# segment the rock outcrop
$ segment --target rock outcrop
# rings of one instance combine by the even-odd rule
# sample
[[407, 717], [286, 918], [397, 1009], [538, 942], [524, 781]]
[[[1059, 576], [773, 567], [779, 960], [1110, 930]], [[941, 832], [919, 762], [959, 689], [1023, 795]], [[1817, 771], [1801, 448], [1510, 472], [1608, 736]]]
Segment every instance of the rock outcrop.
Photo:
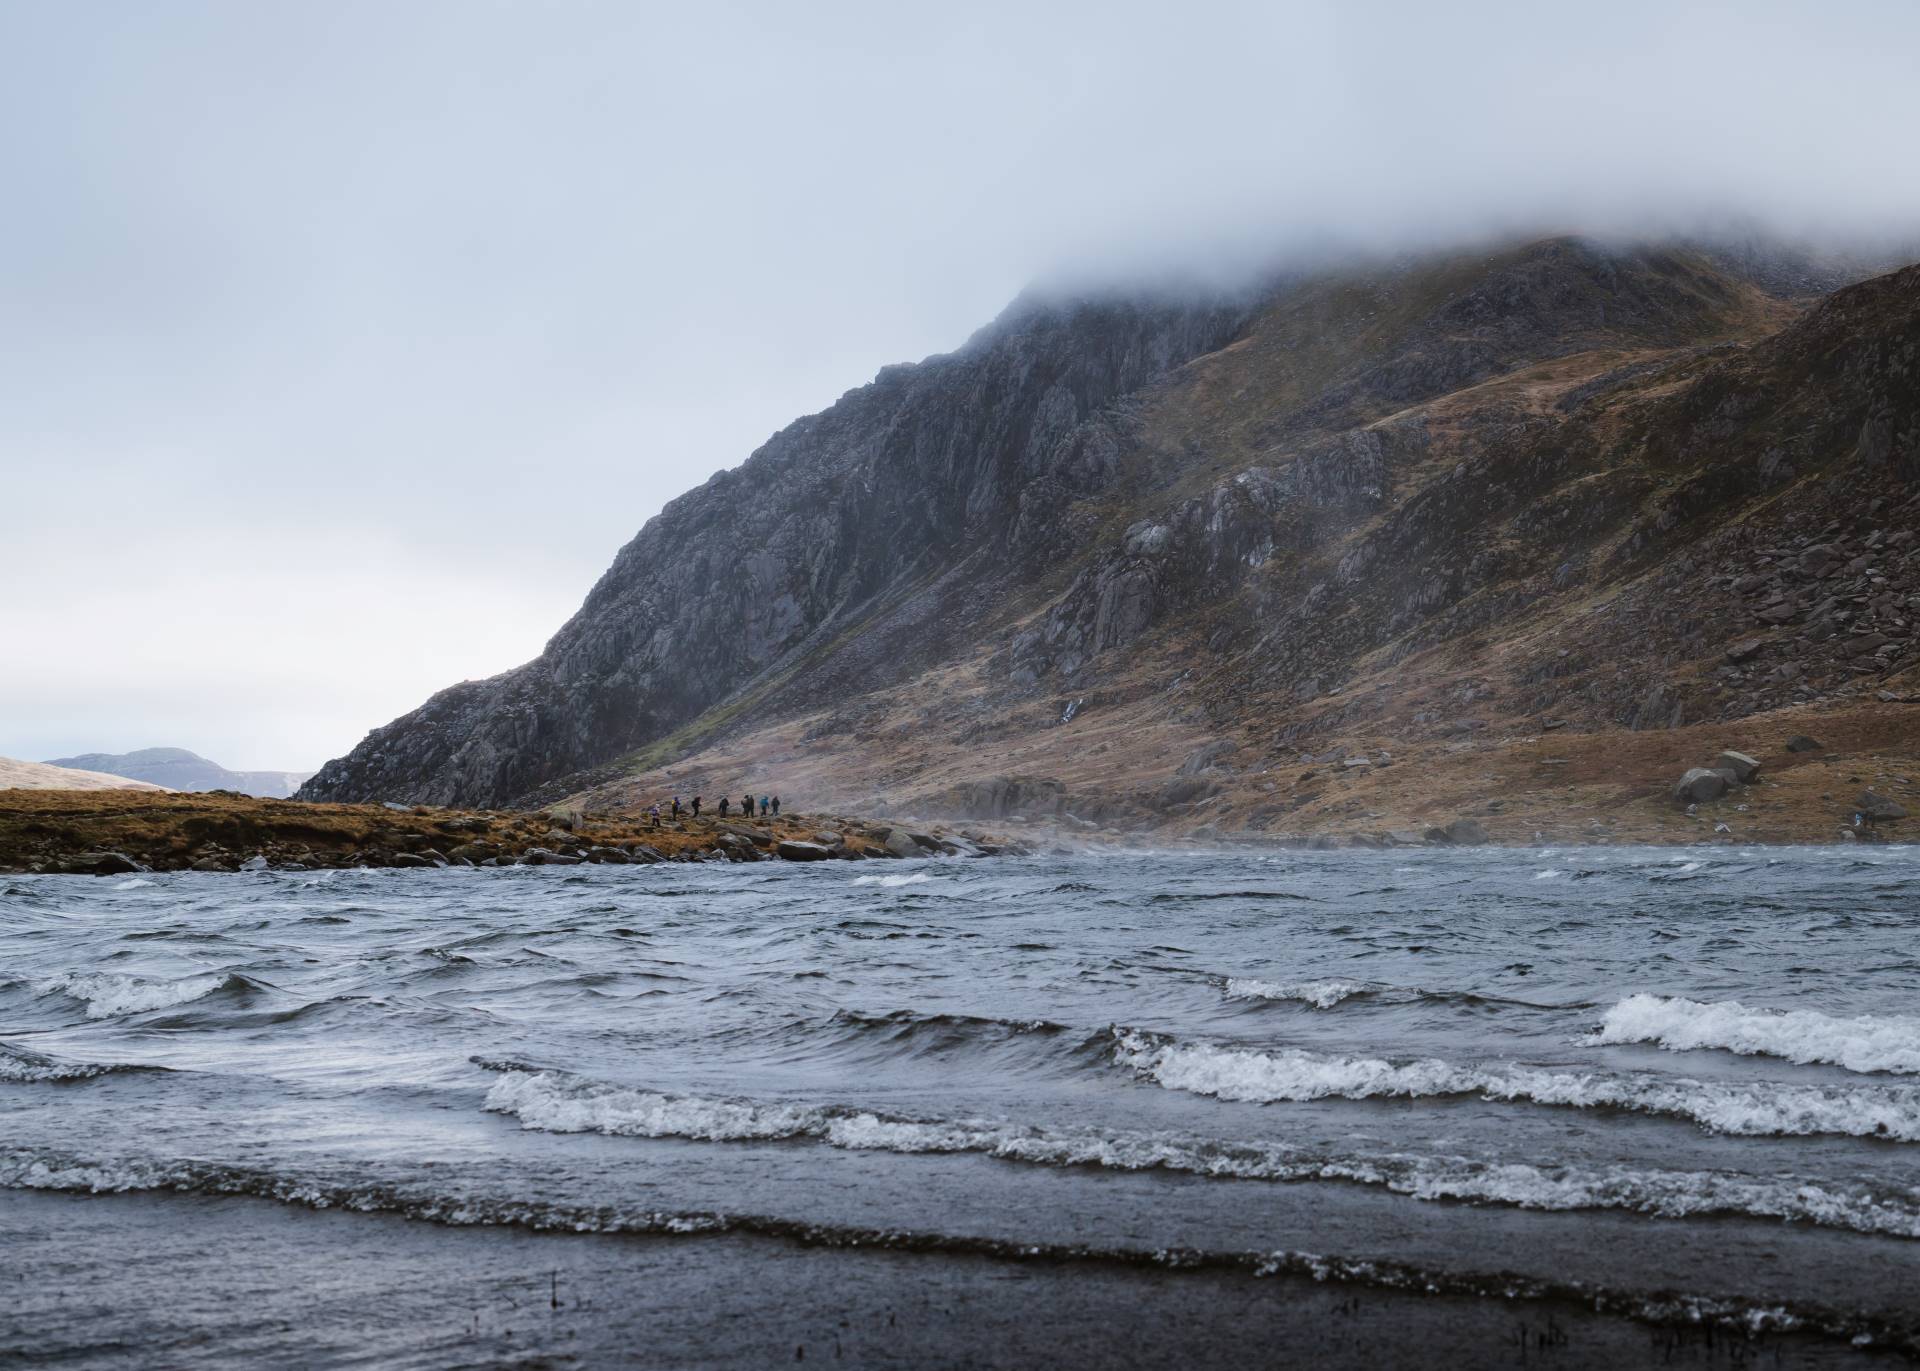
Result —
[[[1289, 277], [1233, 297], [1025, 298], [957, 353], [894, 369], [773, 438], [741, 467], [672, 502], [625, 550], [539, 659], [502, 676], [447, 689], [318, 772], [301, 797], [502, 805], [586, 792], [607, 803], [652, 798], [696, 775], [710, 792], [753, 782], [749, 770], [800, 765], [829, 802], [990, 816], [1064, 811], [1105, 822], [1270, 825], [1342, 780], [1302, 776], [1279, 792], [1269, 772], [1356, 734], [1446, 745], [1533, 718], [1543, 729], [1649, 731], [1741, 718], [1888, 684], [1913, 667], [1920, 584], [1920, 267], [1803, 300], [1779, 293], [1779, 276], [1675, 245], [1614, 249], [1558, 238], [1530, 245]], [[1162, 730], [1161, 735], [1100, 732], [1121, 714]]]

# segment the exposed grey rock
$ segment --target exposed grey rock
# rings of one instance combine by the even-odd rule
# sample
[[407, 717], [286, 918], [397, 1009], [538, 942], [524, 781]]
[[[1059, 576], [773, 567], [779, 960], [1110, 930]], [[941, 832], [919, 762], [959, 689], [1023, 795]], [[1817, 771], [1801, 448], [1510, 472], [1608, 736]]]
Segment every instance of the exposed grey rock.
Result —
[[216, 857], [208, 856], [199, 858], [192, 862], [189, 869], [198, 872], [229, 872], [234, 868], [226, 861]]
[[1186, 758], [1176, 772], [1177, 776], [1185, 777], [1197, 775], [1213, 767], [1223, 758], [1236, 751], [1236, 744], [1229, 740], [1219, 739], [1210, 742], [1197, 749]]
[[817, 843], [789, 839], [778, 841], [775, 845], [775, 851], [780, 858], [790, 861], [812, 861], [832, 859], [833, 853], [830, 848]]
[[424, 855], [402, 852], [394, 854], [388, 864], [393, 867], [400, 868], [431, 868], [438, 865]]
[[1450, 822], [1443, 827], [1427, 830], [1428, 840], [1436, 840], [1454, 846], [1470, 846], [1485, 845], [1491, 841], [1490, 836], [1478, 821], [1470, 818], [1459, 818]]
[[1896, 801], [1868, 789], [1861, 792], [1856, 801], [1855, 810], [1865, 817], [1877, 821], [1895, 821], [1909, 817], [1905, 807]]
[[587, 858], [589, 862], [600, 864], [629, 864], [631, 859], [627, 853], [615, 847], [596, 845], [588, 849]]
[[98, 850], [80, 853], [60, 864], [59, 869], [69, 873], [107, 875], [139, 873], [150, 869], [125, 854], [115, 851]]
[[1802, 734], [1797, 734], [1786, 740], [1785, 749], [1790, 753], [1803, 753], [1823, 750], [1823, 745], [1812, 737]]
[[1729, 773], [1707, 768], [1692, 768], [1685, 772], [1676, 784], [1672, 793], [1676, 803], [1684, 805], [1714, 800], [1725, 794], [1729, 787]]
[[255, 854], [240, 863], [237, 869], [242, 872], [263, 872], [270, 869], [270, 864], [264, 855]]
[[1761, 763], [1753, 757], [1740, 752], [1728, 750], [1721, 752], [1716, 760], [1716, 769], [1730, 772], [1738, 784], [1751, 784], [1761, 769]]
[[574, 856], [558, 853], [544, 847], [535, 846], [524, 853], [521, 859], [522, 863], [528, 865], [569, 865], [580, 864], [581, 859]]
[[904, 830], [894, 829], [888, 831], [881, 840], [883, 848], [898, 858], [915, 858], [923, 855], [919, 845]]

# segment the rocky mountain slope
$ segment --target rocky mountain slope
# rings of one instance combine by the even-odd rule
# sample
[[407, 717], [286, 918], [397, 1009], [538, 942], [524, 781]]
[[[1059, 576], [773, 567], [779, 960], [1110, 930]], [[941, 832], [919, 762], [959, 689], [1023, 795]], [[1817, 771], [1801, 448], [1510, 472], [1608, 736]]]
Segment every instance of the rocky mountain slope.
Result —
[[77, 790], [125, 789], [155, 792], [163, 791], [164, 787], [119, 775], [95, 770], [0, 758], [0, 789]]
[[190, 792], [225, 790], [263, 798], [288, 798], [313, 773], [293, 771], [233, 771], [183, 748], [145, 748], [126, 754], [92, 753], [50, 761], [47, 765], [104, 771], [141, 780], [175, 791]]
[[[1025, 298], [956, 353], [888, 371], [677, 501], [642, 530], [539, 659], [503, 676], [448, 689], [315, 775], [302, 797], [495, 804], [581, 792], [609, 804], [670, 790], [779, 789], [825, 803], [986, 816], [1067, 812], [1088, 823], [1250, 832], [1393, 817], [1343, 781], [1418, 756], [1429, 774], [1471, 774], [1488, 747], [1735, 724], [1788, 710], [1883, 708], [1895, 741], [1912, 737], [1913, 631], [1920, 591], [1920, 267], [1808, 296], [1818, 274], [1670, 244], [1624, 248], [1557, 240], [1287, 276], [1232, 297]], [[1318, 762], [1343, 773], [1338, 794], [1298, 775]]]

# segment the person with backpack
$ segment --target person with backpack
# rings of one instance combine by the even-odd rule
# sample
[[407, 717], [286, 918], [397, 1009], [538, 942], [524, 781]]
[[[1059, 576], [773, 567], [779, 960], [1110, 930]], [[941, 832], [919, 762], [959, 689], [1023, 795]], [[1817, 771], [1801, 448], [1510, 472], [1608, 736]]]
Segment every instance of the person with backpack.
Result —
[[696, 819], [699, 817], [702, 804], [702, 796], [696, 795], [692, 798], [691, 805], [691, 815]]
[[780, 813], [780, 801], [777, 795], [771, 799], [771, 809], [773, 816], [777, 818]]
[[719, 808], [719, 817], [724, 820], [729, 816], [729, 798], [723, 795], [720, 801]]

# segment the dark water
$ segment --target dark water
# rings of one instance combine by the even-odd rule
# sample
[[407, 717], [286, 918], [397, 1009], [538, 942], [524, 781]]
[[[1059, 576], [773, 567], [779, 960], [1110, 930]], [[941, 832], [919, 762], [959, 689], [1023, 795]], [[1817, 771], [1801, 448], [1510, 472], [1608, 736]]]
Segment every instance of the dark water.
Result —
[[[1877, 849], [1118, 856], [952, 862], [0, 879], [0, 1214], [16, 1214], [0, 1279], [39, 1292], [28, 1258], [125, 1287], [87, 1301], [36, 1293], [0, 1317], [0, 1355], [114, 1359], [185, 1317], [138, 1274], [172, 1264], [176, 1230], [218, 1232], [233, 1204], [337, 1254], [399, 1242], [450, 1253], [476, 1233], [564, 1233], [568, 1252], [637, 1239], [690, 1272], [732, 1238], [771, 1242], [818, 1274], [829, 1253], [876, 1251], [983, 1272], [1041, 1267], [1062, 1308], [1085, 1273], [1150, 1272], [1142, 1293], [1299, 1283], [1484, 1305], [1543, 1298], [1647, 1325], [1791, 1332], [1821, 1345], [1920, 1351], [1920, 851]], [[391, 1349], [336, 1330], [324, 1361], [382, 1360]], [[228, 1264], [199, 1291], [212, 1309], [250, 1280]]]

